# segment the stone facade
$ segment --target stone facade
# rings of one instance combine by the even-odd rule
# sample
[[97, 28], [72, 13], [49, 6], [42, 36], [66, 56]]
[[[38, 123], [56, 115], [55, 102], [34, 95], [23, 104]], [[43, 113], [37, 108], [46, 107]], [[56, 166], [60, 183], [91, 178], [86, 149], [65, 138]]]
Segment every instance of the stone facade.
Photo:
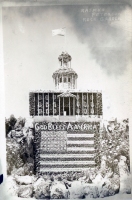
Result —
[[78, 90], [70, 91], [72, 90], [65, 91], [67, 92], [61, 90], [59, 92], [55, 90], [56, 91], [46, 91], [42, 92], [36, 91], [34, 92], [30, 92], [30, 96], [29, 101], [30, 99], [29, 105], [30, 103], [30, 115], [33, 116], [67, 116], [84, 115], [89, 117], [89, 118], [93, 116], [97, 118], [101, 118], [102, 116], [102, 93], [99, 91], [83, 91], [83, 92]]
[[95, 167], [96, 164], [95, 159], [96, 147], [95, 134], [99, 133], [99, 129], [103, 114], [102, 109], [102, 91], [96, 91], [86, 90], [82, 91], [77, 89], [77, 80], [78, 76], [76, 72], [71, 68], [71, 57], [67, 52], [62, 52], [58, 59], [59, 60], [60, 68], [53, 73], [53, 78], [55, 85], [55, 90], [31, 91], [29, 95], [29, 106], [30, 116], [34, 116], [35, 126], [35, 136], [34, 140], [35, 144], [35, 172], [41, 174], [45, 172], [74, 171], [81, 171], [81, 170]]

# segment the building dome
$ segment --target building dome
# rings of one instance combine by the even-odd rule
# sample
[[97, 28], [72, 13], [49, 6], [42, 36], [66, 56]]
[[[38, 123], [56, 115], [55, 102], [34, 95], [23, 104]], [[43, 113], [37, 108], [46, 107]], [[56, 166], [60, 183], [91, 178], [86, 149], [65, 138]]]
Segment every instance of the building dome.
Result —
[[60, 68], [54, 72], [52, 76], [55, 83], [55, 88], [58, 89], [76, 89], [77, 85], [77, 80], [78, 76], [76, 72], [71, 68], [71, 63], [72, 57], [66, 52], [62, 52], [62, 54], [58, 57]]
[[67, 75], [65, 76], [69, 75], [73, 75], [72, 74], [76, 76], [77, 79], [78, 77], [78, 76], [76, 72], [71, 68], [61, 68], [57, 70], [53, 73], [52, 78], [53, 76], [53, 78], [57, 76], [58, 75]]

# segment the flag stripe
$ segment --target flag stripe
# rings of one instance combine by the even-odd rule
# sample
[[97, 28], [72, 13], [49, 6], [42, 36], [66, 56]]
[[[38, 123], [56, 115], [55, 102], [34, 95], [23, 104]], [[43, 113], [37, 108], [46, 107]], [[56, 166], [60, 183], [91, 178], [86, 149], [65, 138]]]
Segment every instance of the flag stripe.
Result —
[[80, 147], [82, 148], [78, 147], [71, 147], [67, 148], [67, 151], [81, 151], [79, 152], [84, 151], [93, 151], [94, 149], [94, 147]]
[[[62, 162], [58, 161], [59, 162], [53, 161], [40, 161], [40, 165], [52, 165], [50, 166], [58, 164], [56, 165], [62, 165]], [[75, 166], [77, 164], [86, 164], [84, 165], [91, 164], [95, 164], [95, 161], [74, 161]], [[70, 164], [68, 165], [73, 165], [73, 161], [63, 161], [63, 165]]]
[[[62, 167], [53, 168], [49, 167], [51, 168], [47, 167], [49, 168], [40, 168], [40, 173], [51, 172], [59, 172], [72, 171], [80, 172], [84, 170], [84, 168], [79, 168], [78, 166], [75, 168], [71, 167], [67, 168], [60, 168]], [[95, 166], [93, 165], [89, 165], [90, 168], [94, 169]]]
[[82, 134], [78, 133], [79, 134], [67, 134], [68, 139], [69, 138], [72, 137], [76, 138], [81, 137], [89, 138], [94, 137], [94, 134], [84, 134], [86, 133]]
[[86, 140], [82, 141], [73, 141], [75, 140], [72, 141], [68, 140], [67, 142], [67, 146], [69, 144], [94, 144], [94, 143], [93, 139], [91, 142], [91, 140], [89, 141], [90, 140], [84, 141]]
[[61, 163], [59, 166], [58, 161], [57, 163], [53, 165], [54, 164], [50, 165], [49, 164], [41, 165], [40, 164], [41, 168], [47, 168], [51, 167], [56, 168], [65, 168], [63, 169], [67, 170], [67, 168], [76, 168], [80, 167], [81, 168], [87, 168], [93, 166], [94, 168], [95, 164], [96, 163], [82, 164], [74, 164], [74, 162], [71, 163], [73, 164], [65, 164]]

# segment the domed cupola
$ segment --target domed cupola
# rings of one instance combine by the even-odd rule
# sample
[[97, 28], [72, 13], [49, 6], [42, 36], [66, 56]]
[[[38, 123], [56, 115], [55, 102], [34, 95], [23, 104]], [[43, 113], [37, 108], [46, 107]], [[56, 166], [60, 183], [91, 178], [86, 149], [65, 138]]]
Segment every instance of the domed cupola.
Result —
[[60, 68], [54, 72], [52, 76], [55, 83], [55, 88], [58, 89], [76, 89], [77, 87], [77, 80], [78, 76], [76, 72], [71, 68], [71, 59], [72, 59], [70, 55], [66, 52], [62, 52], [62, 54], [58, 57]]

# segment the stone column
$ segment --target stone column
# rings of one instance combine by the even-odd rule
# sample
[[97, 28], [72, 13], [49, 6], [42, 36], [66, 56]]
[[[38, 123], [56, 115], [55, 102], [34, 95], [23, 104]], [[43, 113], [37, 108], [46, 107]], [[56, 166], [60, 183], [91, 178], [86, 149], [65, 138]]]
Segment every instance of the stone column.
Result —
[[82, 95], [82, 116], [84, 114], [83, 109], [84, 108], [83, 105], [83, 92]]
[[60, 96], [59, 98], [59, 117], [60, 115]]
[[58, 75], [57, 74], [58, 78], [58, 88], [59, 90], [60, 80]]
[[73, 88], [73, 74], [72, 76], [72, 90]]
[[44, 92], [43, 94], [43, 117], [44, 115]]
[[64, 78], [62, 73], [62, 86], [64, 89]]
[[88, 97], [88, 92], [87, 94], [87, 115], [89, 115], [89, 107], [88, 102], [89, 104]]
[[73, 115], [75, 115], [75, 98], [73, 96]]
[[70, 96], [69, 99], [69, 116], [71, 114], [70, 105]]
[[64, 114], [64, 96], [63, 98], [63, 116]]
[[58, 73], [57, 76], [57, 90], [59, 88], [58, 77]]
[[77, 78], [76, 76], [75, 83], [75, 89], [77, 89]]
[[54, 115], [54, 93], [52, 94], [53, 96], [53, 117]]
[[68, 78], [69, 76], [67, 74], [67, 90], [69, 88], [68, 85]]
[[48, 117], [49, 115], [49, 92], [48, 94]]
[[38, 95], [38, 117], [39, 115], [39, 93], [37, 93]]
[[[79, 96], [77, 92], [77, 104], [79, 101], [78, 95]], [[79, 106], [77, 106], [78, 112], [79, 110]], [[79, 116], [79, 111], [78, 114]]]
[[92, 95], [92, 116], [94, 114], [93, 103], [93, 92]]
[[74, 97], [73, 100], [72, 104], [73, 102], [73, 116], [74, 114]]
[[75, 75], [73, 75], [73, 90], [75, 87]]

